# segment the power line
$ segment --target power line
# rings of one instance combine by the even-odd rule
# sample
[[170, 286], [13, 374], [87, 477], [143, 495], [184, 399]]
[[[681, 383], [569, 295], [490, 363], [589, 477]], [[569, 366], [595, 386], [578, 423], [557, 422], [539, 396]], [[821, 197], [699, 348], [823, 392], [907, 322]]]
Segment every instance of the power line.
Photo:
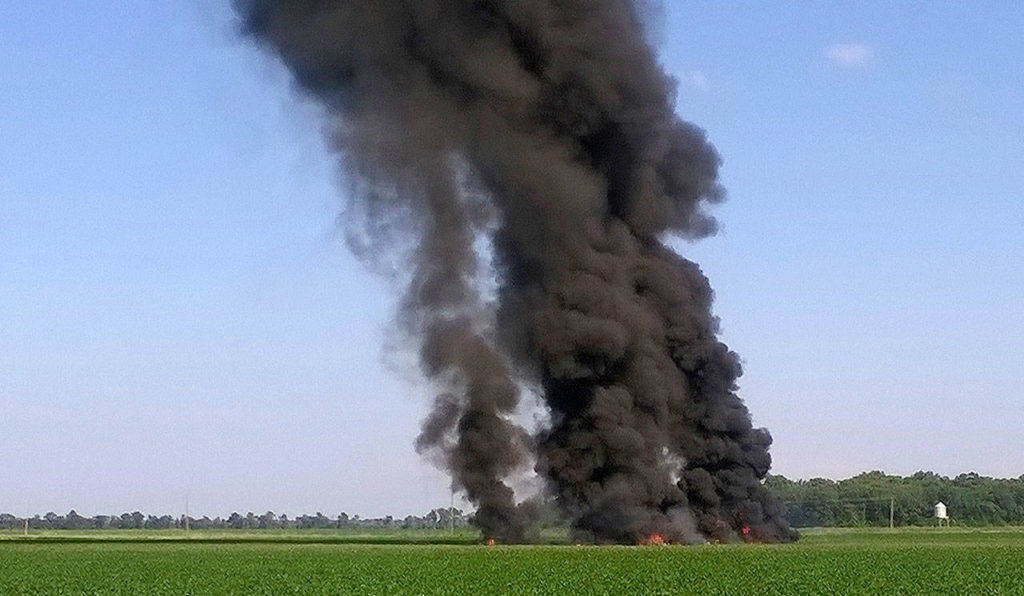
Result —
[[863, 497], [859, 498], [827, 499], [783, 500], [783, 504], [805, 504], [828, 503], [844, 503], [877, 502], [891, 501], [892, 497]]
[[875, 503], [888, 502], [889, 506], [889, 528], [894, 528], [895, 514], [895, 497], [850, 497], [852, 498], [834, 499], [812, 499], [781, 501], [785, 505], [828, 505], [833, 504], [862, 505], [865, 509], [863, 513], [865, 518], [867, 518], [866, 505], [870, 503]]

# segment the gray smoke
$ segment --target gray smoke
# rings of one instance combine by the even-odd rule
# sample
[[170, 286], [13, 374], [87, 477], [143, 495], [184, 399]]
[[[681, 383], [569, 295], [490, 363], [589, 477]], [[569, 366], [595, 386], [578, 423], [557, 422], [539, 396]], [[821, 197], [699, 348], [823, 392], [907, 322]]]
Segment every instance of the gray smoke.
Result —
[[[571, 516], [578, 540], [632, 543], [656, 533], [668, 540], [788, 540], [794, 536], [762, 482], [770, 466], [768, 431], [753, 428], [746, 407], [736, 394], [740, 359], [718, 340], [710, 286], [698, 267], [666, 247], [666, 237], [701, 238], [717, 229], [704, 208], [725, 198], [717, 179], [720, 158], [702, 131], [674, 113], [675, 87], [645, 41], [638, 2], [618, 0], [234, 0], [246, 33], [289, 67], [299, 88], [325, 108], [329, 139], [352, 186], [350, 212], [361, 223], [352, 239], [368, 259], [391, 255], [405, 246], [401, 324], [418, 341], [422, 371], [441, 390], [416, 447], [439, 456], [459, 489], [477, 506], [476, 522], [486, 536], [509, 542], [530, 538], [530, 508], [518, 504], [508, 478], [532, 462], [563, 511]], [[551, 422], [532, 435], [515, 422], [522, 387], [537, 388]]]

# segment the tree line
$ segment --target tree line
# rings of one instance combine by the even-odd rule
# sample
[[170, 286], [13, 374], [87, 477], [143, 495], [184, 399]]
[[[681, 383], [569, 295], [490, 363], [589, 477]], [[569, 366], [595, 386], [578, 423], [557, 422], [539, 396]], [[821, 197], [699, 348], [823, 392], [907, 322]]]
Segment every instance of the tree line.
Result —
[[791, 480], [783, 476], [769, 475], [765, 485], [785, 503], [789, 522], [796, 527], [865, 526], [888, 526], [891, 506], [894, 526], [918, 526], [935, 525], [934, 507], [939, 501], [946, 505], [953, 524], [976, 526], [1005, 525], [1024, 525], [1024, 476], [1014, 479], [991, 478], [974, 473], [961, 474], [952, 478], [922, 471], [906, 477], [874, 471], [837, 481], [829, 479]]
[[[873, 471], [842, 480], [815, 478], [808, 480], [792, 480], [780, 475], [769, 475], [764, 483], [785, 505], [790, 523], [796, 527], [888, 526], [890, 518], [896, 526], [923, 526], [935, 524], [934, 505], [940, 501], [946, 504], [953, 524], [973, 526], [1024, 525], [1024, 476], [1014, 479], [991, 478], [974, 473], [961, 474], [952, 478], [922, 471], [906, 477]], [[421, 516], [366, 518], [345, 513], [330, 517], [320, 513], [291, 517], [268, 512], [261, 514], [235, 512], [226, 517], [188, 517], [188, 527], [196, 529], [334, 529], [357, 528], [427, 529], [462, 528], [471, 525], [472, 516], [459, 509], [437, 508]], [[140, 512], [84, 517], [72, 510], [65, 515], [51, 513], [25, 518], [0, 513], [0, 528], [23, 529], [27, 520], [29, 529], [83, 530], [88, 529], [168, 529], [185, 527], [186, 516], [145, 515]], [[552, 503], [541, 504], [545, 528], [563, 525]]]
[[[291, 519], [286, 514], [278, 515], [269, 511], [259, 515], [249, 512], [245, 515], [235, 512], [226, 517], [187, 517], [188, 527], [194, 529], [338, 529], [355, 528], [362, 529], [385, 528], [426, 529], [462, 528], [470, 525], [470, 518], [460, 509], [437, 508], [422, 516], [409, 515], [399, 519], [389, 516], [378, 518], [362, 518], [358, 515], [350, 516], [344, 512], [332, 518], [318, 512], [314, 515], [300, 515]], [[20, 518], [10, 514], [0, 514], [0, 528], [13, 529], [23, 529], [27, 521], [29, 529], [85, 530], [90, 529], [181, 529], [186, 528], [186, 516], [146, 515], [138, 511], [119, 515], [98, 515], [90, 517], [81, 516], [74, 509], [64, 516], [52, 512], [27, 518]]]

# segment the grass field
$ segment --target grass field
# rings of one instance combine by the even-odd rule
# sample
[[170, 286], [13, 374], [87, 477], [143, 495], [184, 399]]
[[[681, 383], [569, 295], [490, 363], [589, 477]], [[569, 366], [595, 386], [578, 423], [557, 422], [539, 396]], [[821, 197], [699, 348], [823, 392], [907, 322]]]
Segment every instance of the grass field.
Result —
[[482, 547], [473, 543], [473, 534], [451, 536], [443, 532], [317, 532], [194, 533], [186, 540], [181, 532], [142, 532], [46, 533], [26, 539], [0, 534], [0, 594], [528, 594], [747, 594], [1024, 594], [1024, 529], [965, 530], [909, 529], [905, 530], [809, 530], [798, 544], [769, 546], [731, 545], [684, 547], [603, 547], [560, 545]]

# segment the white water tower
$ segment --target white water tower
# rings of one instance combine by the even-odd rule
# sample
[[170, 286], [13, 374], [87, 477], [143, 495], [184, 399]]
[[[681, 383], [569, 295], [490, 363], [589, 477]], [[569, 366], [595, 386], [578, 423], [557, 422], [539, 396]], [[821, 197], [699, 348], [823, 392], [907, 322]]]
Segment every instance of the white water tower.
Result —
[[945, 523], [947, 527], [949, 524], [949, 519], [946, 505], [940, 501], [934, 505], [934, 515], [937, 520], [940, 527]]

